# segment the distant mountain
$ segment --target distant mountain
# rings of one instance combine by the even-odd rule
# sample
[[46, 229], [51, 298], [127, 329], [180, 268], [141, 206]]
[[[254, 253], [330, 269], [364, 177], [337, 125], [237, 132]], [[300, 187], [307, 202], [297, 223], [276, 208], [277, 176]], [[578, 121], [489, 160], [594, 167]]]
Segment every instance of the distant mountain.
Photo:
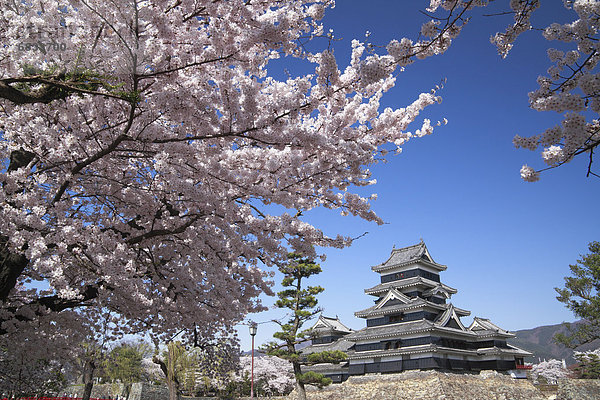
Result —
[[[556, 359], [560, 360], [565, 359], [568, 366], [576, 362], [572, 357], [573, 351], [555, 343], [552, 339], [556, 333], [567, 333], [567, 328], [562, 324], [543, 326], [530, 329], [515, 331], [516, 337], [507, 341], [511, 344], [528, 351], [534, 354], [533, 358], [530, 358], [525, 361], [537, 363], [540, 360]], [[600, 347], [600, 339], [589, 344], [584, 345], [576, 350], [583, 351], [593, 350]]]

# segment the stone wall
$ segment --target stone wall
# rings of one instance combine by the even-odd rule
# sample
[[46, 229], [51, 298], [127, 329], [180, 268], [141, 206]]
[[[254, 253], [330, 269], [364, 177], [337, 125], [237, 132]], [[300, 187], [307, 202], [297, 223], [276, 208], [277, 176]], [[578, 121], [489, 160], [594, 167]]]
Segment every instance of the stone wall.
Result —
[[[468, 374], [445, 373], [434, 371], [408, 371], [400, 374], [355, 376], [349, 378], [346, 382], [336, 385], [331, 385], [323, 389], [308, 388], [307, 393], [308, 400], [402, 400], [463, 400], [467, 399], [486, 400], [546, 400], [545, 396], [533, 386], [531, 382], [526, 380], [517, 380], [505, 375], [492, 371], [483, 371], [479, 375]], [[297, 399], [294, 392], [288, 397], [292, 400]]]
[[587, 379], [567, 379], [559, 381], [558, 390], [556, 398], [558, 400], [595, 400], [600, 399], [600, 380], [594, 379], [595, 380]]
[[[118, 383], [113, 384], [94, 384], [91, 395], [92, 398], [101, 398], [105, 399], [116, 398], [117, 394], [120, 397], [124, 397], [125, 393], [125, 385]], [[72, 385], [65, 390], [63, 394], [70, 396], [77, 397], [82, 397], [84, 389], [84, 385]]]
[[[399, 374], [371, 375], [350, 377], [345, 383], [331, 385], [323, 389], [307, 388], [307, 400], [514, 400], [600, 400], [600, 380], [560, 380], [557, 393], [541, 393], [529, 380], [518, 380], [493, 371], [483, 371], [478, 375], [472, 374], [443, 373], [435, 371], [409, 371]], [[133, 383], [128, 400], [168, 400], [168, 391], [167, 387], [138, 383]], [[94, 386], [91, 397], [104, 398], [125, 398], [124, 386], [120, 384], [99, 384]], [[69, 387], [65, 394], [73, 394], [80, 397], [83, 390], [83, 385]], [[290, 396], [268, 398], [274, 400], [297, 400], [294, 391]], [[182, 397], [182, 400], [215, 400], [216, 398], [200, 398]], [[249, 398], [242, 398], [238, 400], [249, 400]]]
[[[170, 397], [167, 386], [159, 386], [140, 382], [140, 383], [132, 383], [128, 399], [126, 396], [125, 386], [122, 384], [94, 384], [91, 396], [93, 398], [114, 399], [119, 395], [119, 399], [138, 400], [166, 400]], [[83, 385], [74, 385], [67, 388], [62, 394], [74, 397], [81, 397], [83, 393]], [[181, 396], [180, 400], [216, 400], [216, 397], [191, 397]]]
[[[129, 400], [163, 400], [168, 399], [168, 390], [166, 387], [147, 384], [139, 382], [141, 383], [132, 383], [128, 399]], [[95, 384], [92, 389], [91, 398], [115, 399], [118, 395], [120, 399], [126, 399], [126, 389], [124, 384]], [[75, 385], [68, 388], [64, 393], [69, 395], [73, 394], [77, 397], [81, 397], [83, 393], [83, 385]]]

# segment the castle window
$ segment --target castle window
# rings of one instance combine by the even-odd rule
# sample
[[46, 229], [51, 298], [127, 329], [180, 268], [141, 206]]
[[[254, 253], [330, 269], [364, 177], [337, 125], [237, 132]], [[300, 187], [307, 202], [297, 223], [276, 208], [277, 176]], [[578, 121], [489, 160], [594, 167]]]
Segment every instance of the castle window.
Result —
[[404, 318], [404, 313], [402, 313], [398, 315], [393, 315], [389, 317], [389, 322], [392, 323], [401, 322]]

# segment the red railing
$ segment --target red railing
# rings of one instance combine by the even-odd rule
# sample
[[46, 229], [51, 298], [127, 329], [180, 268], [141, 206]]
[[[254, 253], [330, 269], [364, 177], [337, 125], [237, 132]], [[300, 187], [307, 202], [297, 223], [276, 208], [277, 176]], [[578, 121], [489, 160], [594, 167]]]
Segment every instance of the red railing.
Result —
[[[80, 397], [21, 397], [16, 400], [82, 400], [82, 398]], [[90, 400], [109, 400], [111, 399], [94, 398], [90, 398]], [[2, 398], [1, 400], [10, 400], [7, 398]]]
[[516, 365], [516, 369], [527, 370], [528, 370], [532, 369], [532, 365]]

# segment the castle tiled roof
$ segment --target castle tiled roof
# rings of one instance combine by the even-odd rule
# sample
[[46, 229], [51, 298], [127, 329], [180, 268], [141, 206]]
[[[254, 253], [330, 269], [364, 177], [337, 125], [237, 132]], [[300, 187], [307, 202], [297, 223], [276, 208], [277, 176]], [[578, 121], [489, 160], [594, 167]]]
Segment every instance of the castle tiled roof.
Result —
[[371, 339], [391, 337], [414, 333], [427, 331], [431, 329], [434, 325], [432, 321], [422, 319], [420, 320], [384, 325], [364, 328], [346, 336], [345, 339], [352, 341], [358, 341], [366, 339]]
[[480, 332], [496, 332], [505, 335], [515, 336], [512, 333], [501, 328], [493, 323], [488, 319], [483, 318], [479, 317], [474, 317], [474, 320], [468, 328], [469, 331]]
[[412, 354], [436, 352], [442, 352], [446, 354], [479, 355], [505, 355], [525, 357], [533, 355], [531, 353], [515, 347], [503, 348], [494, 347], [474, 350], [468, 349], [460, 349], [441, 346], [434, 344], [423, 344], [414, 346], [383, 350], [382, 349], [353, 353], [349, 358], [353, 360], [364, 358], [368, 358], [408, 354]]
[[344, 325], [338, 318], [327, 317], [321, 314], [316, 322], [310, 329], [314, 331], [322, 333], [325, 332], [335, 332], [345, 334], [353, 332], [353, 330]]
[[376, 272], [380, 272], [400, 266], [417, 262], [421, 262], [435, 268], [440, 271], [446, 270], [446, 266], [435, 263], [431, 257], [424, 242], [422, 241], [415, 245], [406, 247], [399, 249], [393, 249], [389, 258], [384, 263], [372, 267], [372, 270]]
[[452, 304], [448, 304], [448, 306], [445, 312], [439, 315], [439, 317], [435, 320], [435, 324], [439, 326], [446, 326], [450, 320], [454, 320], [461, 330], [466, 330], [466, 329], [460, 320], [459, 315], [455, 308]]
[[484, 355], [482, 354], [488, 355], [492, 354], [497, 355], [514, 355], [524, 357], [528, 357], [534, 355], [529, 352], [512, 345], [506, 345], [509, 347], [507, 348], [494, 347], [478, 349], [476, 353]]
[[456, 289], [452, 290], [447, 290], [449, 289], [453, 289], [441, 283], [435, 287], [427, 290], [422, 293], [423, 298], [424, 297], [428, 297], [436, 294], [440, 294], [441, 293], [446, 299], [450, 299], [451, 295], [457, 293]]
[[[418, 309], [428, 307], [436, 310], [443, 311], [447, 310], [451, 304], [439, 304], [428, 301], [421, 298], [413, 298], [410, 302], [403, 304], [399, 304], [387, 307], [378, 308], [378, 304], [361, 311], [355, 312], [355, 316], [363, 318], [368, 317], [409, 311], [414, 309]], [[464, 316], [471, 315], [469, 311], [457, 308], [456, 311], [460, 316]]]
[[441, 283], [436, 282], [432, 280], [427, 279], [420, 276], [415, 276], [417, 277], [413, 277], [385, 283], [381, 283], [373, 287], [364, 290], [365, 293], [371, 295], [377, 295], [386, 292], [391, 288], [395, 288], [400, 289], [420, 285], [431, 289], [436, 288], [439, 286], [445, 290], [449, 293], [453, 294], [457, 293], [457, 289], [451, 287]]

